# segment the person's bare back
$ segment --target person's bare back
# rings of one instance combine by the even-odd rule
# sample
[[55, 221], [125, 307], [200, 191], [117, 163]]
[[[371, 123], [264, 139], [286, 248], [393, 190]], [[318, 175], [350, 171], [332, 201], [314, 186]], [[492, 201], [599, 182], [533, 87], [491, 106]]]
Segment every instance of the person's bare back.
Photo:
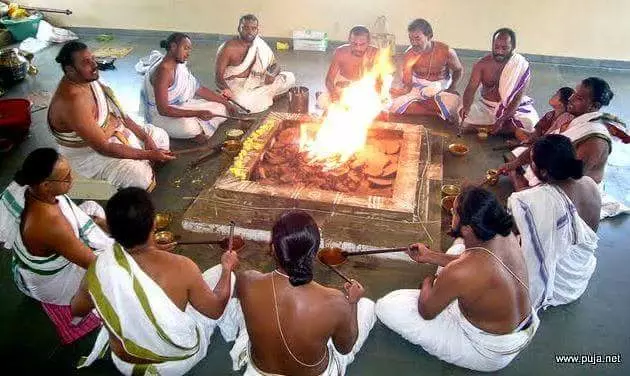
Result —
[[579, 179], [568, 179], [558, 185], [569, 198], [576, 208], [580, 217], [584, 220], [593, 231], [597, 231], [600, 219], [601, 201], [601, 196], [597, 185], [591, 177], [587, 176], [584, 176]]
[[[458, 299], [461, 310], [465, 317], [476, 327], [490, 333], [497, 334], [507, 334], [513, 332], [531, 313], [531, 305], [527, 288], [528, 282], [526, 264], [516, 239], [512, 234], [506, 237], [498, 236], [486, 243], [484, 247], [494, 254], [499, 260], [483, 249], [473, 247], [466, 250], [459, 258], [448, 265], [443, 271], [447, 273], [445, 277], [453, 275], [466, 281]], [[516, 304], [506, 304], [506, 302], [516, 302]], [[526, 285], [524, 287], [518, 279]], [[514, 272], [515, 276], [508, 271]]]
[[[252, 346], [251, 359], [260, 370], [276, 374], [314, 376], [319, 375], [327, 368], [329, 358], [327, 343], [331, 339], [340, 353], [347, 353], [351, 351], [356, 339], [356, 306], [352, 306], [341, 291], [325, 287], [313, 282], [295, 287], [291, 286], [287, 277], [277, 272], [264, 274], [254, 271], [240, 273], [237, 279], [237, 293], [241, 303]], [[299, 364], [287, 350], [280, 333], [279, 322], [287, 347], [300, 362], [316, 366], [308, 367]], [[276, 307], [274, 303], [274, 295], [272, 280], [275, 287]]]

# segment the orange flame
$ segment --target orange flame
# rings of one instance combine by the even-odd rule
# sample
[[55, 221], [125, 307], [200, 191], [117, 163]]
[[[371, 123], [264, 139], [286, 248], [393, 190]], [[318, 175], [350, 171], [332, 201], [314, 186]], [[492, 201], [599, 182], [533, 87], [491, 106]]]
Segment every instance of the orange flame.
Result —
[[339, 102], [330, 104], [327, 115], [323, 121], [314, 139], [310, 139], [308, 133], [302, 128], [300, 139], [300, 150], [307, 152], [310, 163], [323, 163], [325, 170], [334, 169], [350, 159], [356, 152], [362, 150], [366, 143], [368, 131], [375, 118], [379, 115], [385, 103], [391, 100], [390, 91], [395, 69], [391, 61], [389, 49], [380, 49], [376, 57], [373, 68], [369, 71], [359, 80], [352, 83], [342, 91]]

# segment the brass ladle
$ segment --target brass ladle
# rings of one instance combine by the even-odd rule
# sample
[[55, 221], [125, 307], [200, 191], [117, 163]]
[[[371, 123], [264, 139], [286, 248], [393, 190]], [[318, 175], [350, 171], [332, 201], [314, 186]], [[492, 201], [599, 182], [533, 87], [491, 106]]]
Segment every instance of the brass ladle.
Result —
[[317, 256], [318, 260], [319, 260], [326, 265], [331, 266], [337, 266], [345, 263], [350, 256], [377, 254], [385, 253], [402, 252], [407, 251], [409, 247], [394, 248], [386, 249], [366, 250], [368, 251], [351, 252], [343, 251], [339, 248], [335, 247], [331, 248], [329, 247], [325, 247], [318, 251]]
[[[226, 250], [230, 249], [230, 236], [218, 240], [214, 239], [206, 239], [195, 241], [177, 241], [177, 245], [192, 245], [215, 244], [219, 245], [222, 249]], [[156, 242], [160, 244], [167, 244], [176, 241], [173, 233], [169, 231], [160, 231], [155, 233], [154, 237]], [[233, 251], [238, 251], [245, 247], [245, 242], [243, 238], [239, 236], [232, 236], [232, 244], [231, 246]]]

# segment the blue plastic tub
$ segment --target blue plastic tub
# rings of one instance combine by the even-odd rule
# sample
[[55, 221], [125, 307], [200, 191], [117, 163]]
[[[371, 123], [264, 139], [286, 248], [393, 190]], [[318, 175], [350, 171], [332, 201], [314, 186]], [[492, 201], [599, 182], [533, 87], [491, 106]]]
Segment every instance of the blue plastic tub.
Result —
[[17, 20], [13, 20], [8, 17], [5, 17], [0, 20], [0, 23], [6, 27], [8, 31], [12, 34], [14, 41], [19, 42], [30, 37], [35, 37], [37, 33], [39, 23], [43, 17], [41, 13], [36, 13], [28, 17]]

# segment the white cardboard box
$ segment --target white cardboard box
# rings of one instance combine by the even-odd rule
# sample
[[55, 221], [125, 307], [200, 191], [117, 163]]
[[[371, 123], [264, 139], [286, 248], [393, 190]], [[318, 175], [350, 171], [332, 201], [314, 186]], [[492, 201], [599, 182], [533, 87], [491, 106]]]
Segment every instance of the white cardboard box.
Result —
[[317, 40], [293, 39], [293, 49], [299, 51], [318, 51], [325, 52], [327, 49], [328, 43], [327, 39]]
[[326, 39], [327, 41], [327, 33], [325, 32], [310, 30], [294, 30], [292, 36], [293, 39], [308, 40], [322, 40]]

